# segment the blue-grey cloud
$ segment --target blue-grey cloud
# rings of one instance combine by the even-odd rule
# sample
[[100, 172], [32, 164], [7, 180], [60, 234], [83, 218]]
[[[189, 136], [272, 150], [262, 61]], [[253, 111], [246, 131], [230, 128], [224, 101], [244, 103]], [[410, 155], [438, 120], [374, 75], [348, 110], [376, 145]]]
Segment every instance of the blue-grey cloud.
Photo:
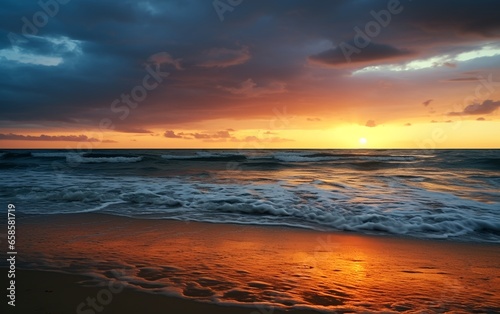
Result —
[[354, 64], [359, 63], [368, 63], [376, 61], [380, 62], [389, 59], [393, 61], [398, 58], [411, 56], [414, 53], [406, 49], [400, 49], [389, 45], [383, 44], [371, 43], [364, 47], [359, 47], [353, 42], [343, 42], [338, 46], [310, 57], [311, 61], [333, 66]]
[[449, 112], [448, 114], [449, 116], [472, 115], [480, 115], [493, 113], [495, 111], [500, 107], [500, 101], [486, 100], [481, 103], [476, 103], [466, 106], [463, 111], [459, 112]]

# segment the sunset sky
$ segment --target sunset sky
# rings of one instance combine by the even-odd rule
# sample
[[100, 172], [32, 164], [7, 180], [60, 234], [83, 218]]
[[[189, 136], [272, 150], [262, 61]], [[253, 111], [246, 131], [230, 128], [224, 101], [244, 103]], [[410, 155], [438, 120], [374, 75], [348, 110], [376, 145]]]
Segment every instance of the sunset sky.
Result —
[[110, 1], [49, 0], [45, 2], [4, 0], [0, 9], [0, 148], [257, 148], [500, 148], [500, 1], [469, 1], [353, 0], [349, 1], [303, 0], [230, 0]]

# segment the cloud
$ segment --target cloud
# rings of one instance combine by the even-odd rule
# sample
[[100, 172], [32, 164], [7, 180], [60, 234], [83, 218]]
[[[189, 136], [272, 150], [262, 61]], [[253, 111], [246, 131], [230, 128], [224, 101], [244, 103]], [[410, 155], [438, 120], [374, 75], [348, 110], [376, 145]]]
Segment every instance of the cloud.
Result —
[[376, 127], [377, 125], [375, 121], [373, 120], [368, 120], [365, 125], [367, 127]]
[[270, 143], [277, 143], [294, 141], [294, 140], [277, 137], [269, 137], [265, 135], [275, 135], [277, 134], [269, 131], [263, 133], [265, 136], [261, 138], [256, 136], [247, 136], [243, 138], [238, 138], [230, 133], [235, 130], [231, 129], [224, 130], [215, 132], [191, 132], [187, 133], [183, 132], [175, 132], [171, 130], [165, 132], [164, 136], [168, 138], [181, 138], [187, 140], [202, 140], [205, 142], [235, 142], [239, 143], [244, 142], [251, 143], [249, 142]]
[[314, 122], [318, 122], [323, 121], [319, 118], [307, 118], [307, 121]]
[[165, 52], [161, 52], [153, 55], [149, 57], [148, 61], [158, 66], [162, 65], [163, 64], [168, 64], [174, 66], [177, 70], [181, 70], [183, 69], [181, 65], [181, 59], [174, 59], [169, 53]]
[[[336, 47], [311, 56], [309, 58], [312, 62], [332, 66], [344, 66], [350, 64], [376, 64], [389, 59], [399, 59], [413, 55], [411, 51], [394, 47], [390, 45], [371, 43], [366, 47], [361, 49], [356, 47], [355, 43], [343, 43]], [[353, 53], [352, 51], [357, 51]]]
[[430, 99], [425, 101], [422, 103], [426, 108], [433, 100], [433, 99]]
[[353, 74], [372, 72], [390, 72], [413, 71], [437, 68], [442, 66], [446, 66], [450, 67], [449, 64], [454, 64], [461, 61], [462, 63], [477, 59], [488, 57], [500, 56], [500, 46], [493, 44], [488, 45], [478, 45], [462, 51], [458, 50], [447, 51], [446, 53], [433, 53], [426, 56], [403, 63], [399, 62], [393, 62], [389, 64], [379, 65], [374, 66], [372, 65], [356, 71]]
[[435, 120], [431, 120], [430, 124], [431, 123], [450, 123], [454, 122], [452, 120], [440, 121]]
[[412, 126], [412, 124], [411, 123], [407, 123], [403, 126]]
[[218, 131], [214, 133], [207, 133], [193, 132], [189, 133], [181, 132], [177, 133], [172, 130], [168, 130], [164, 133], [164, 137], [169, 138], [192, 140], [192, 139], [213, 140], [224, 140], [233, 138], [230, 132], [235, 131], [232, 129], [228, 129], [226, 130]]
[[264, 95], [269, 94], [282, 93], [286, 91], [286, 84], [279, 82], [272, 82], [267, 85], [263, 86], [258, 86], [252, 79], [248, 79], [241, 83], [239, 87], [229, 87], [219, 86], [219, 88], [223, 90], [231, 93], [237, 95], [242, 95], [251, 97], [255, 97]]
[[118, 132], [127, 133], [136, 133], [149, 134], [154, 133], [151, 131], [143, 128], [139, 128], [123, 126], [121, 127], [116, 127], [114, 130]]
[[116, 143], [116, 141], [108, 140], [99, 140], [95, 138], [90, 138], [85, 135], [62, 135], [54, 136], [42, 134], [37, 136], [27, 135], [9, 133], [7, 134], [0, 134], [0, 140], [16, 140], [39, 141], [57, 141], [80, 142], [95, 142], [112, 143]]
[[207, 60], [200, 63], [199, 65], [203, 67], [219, 67], [223, 68], [242, 64], [246, 63], [251, 57], [248, 47], [243, 47], [240, 49], [213, 48], [208, 51], [205, 56], [204, 56]]
[[483, 117], [480, 117], [475, 120], [479, 121], [483, 121], [487, 120]]
[[228, 139], [232, 137], [229, 132], [230, 131], [225, 130], [223, 131], [219, 131], [215, 133], [211, 134], [203, 133], [193, 133], [183, 134], [192, 136], [196, 139]]
[[260, 138], [256, 136], [248, 136], [242, 139], [232, 139], [233, 142], [237, 142], [256, 143], [279, 143], [288, 142], [292, 142], [295, 140], [277, 137], [265, 138]]
[[215, 135], [214, 133], [213, 138], [230, 138], [231, 136], [228, 130], [223, 130], [225, 131], [218, 131]]
[[164, 133], [164, 137], [169, 138], [184, 138], [180, 135], [176, 135], [174, 131], [170, 130], [168, 130]]
[[481, 103], [475, 103], [467, 106], [463, 111], [459, 112], [449, 112], [448, 114], [449, 116], [472, 115], [477, 115], [488, 114], [492, 113], [500, 107], [500, 101], [486, 100]]

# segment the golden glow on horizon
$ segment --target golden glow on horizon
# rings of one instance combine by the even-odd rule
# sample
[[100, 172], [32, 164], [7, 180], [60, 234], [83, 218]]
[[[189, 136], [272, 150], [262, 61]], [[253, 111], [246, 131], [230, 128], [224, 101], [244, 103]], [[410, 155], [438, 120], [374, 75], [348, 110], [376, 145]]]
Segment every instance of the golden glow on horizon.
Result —
[[[273, 130], [259, 129], [242, 129], [231, 132], [232, 139], [199, 139], [165, 138], [163, 129], [152, 129], [153, 133], [149, 134], [140, 134], [113, 132], [106, 132], [102, 133], [85, 130], [62, 133], [45, 132], [29, 134], [14, 130], [8, 130], [4, 133], [29, 135], [37, 137], [41, 134], [53, 136], [85, 135], [91, 138], [96, 138], [107, 142], [92, 141], [80, 142], [28, 140], [0, 140], [0, 147], [5, 149], [12, 148], [24, 149], [29, 148], [55, 148], [88, 151], [95, 149], [118, 148], [135, 148], [194, 149], [199, 148], [214, 149], [218, 148], [239, 149], [257, 149], [316, 148], [320, 149], [395, 148], [429, 149], [440, 148], [500, 148], [500, 139], [497, 135], [500, 128], [500, 121], [491, 121], [459, 120], [435, 123], [423, 122], [414, 122], [409, 126], [405, 126], [406, 120], [389, 123], [381, 123], [375, 127], [367, 127], [359, 123], [329, 124], [335, 126], [327, 129], [302, 129], [299, 124], [294, 128]], [[213, 134], [223, 128], [208, 130], [179, 128], [174, 132]], [[272, 138], [282, 139], [276, 141]]]

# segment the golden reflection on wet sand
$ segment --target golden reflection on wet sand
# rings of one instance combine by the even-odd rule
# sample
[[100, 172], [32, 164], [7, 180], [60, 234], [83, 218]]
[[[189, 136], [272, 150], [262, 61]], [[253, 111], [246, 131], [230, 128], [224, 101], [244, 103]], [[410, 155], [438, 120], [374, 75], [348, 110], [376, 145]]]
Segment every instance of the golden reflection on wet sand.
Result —
[[73, 273], [92, 273], [103, 278], [110, 277], [110, 270], [121, 269], [127, 275], [122, 278], [135, 288], [152, 292], [174, 293], [178, 295], [213, 302], [267, 303], [277, 307], [304, 306], [323, 310], [408, 312], [428, 309], [440, 312], [452, 310], [461, 311], [500, 311], [500, 249], [498, 245], [474, 244], [389, 237], [364, 236], [342, 233], [329, 233], [279, 227], [264, 227], [151, 220], [138, 220], [101, 215], [86, 214], [80, 215], [24, 218], [19, 243], [23, 250], [22, 263], [31, 268], [60, 270]]

